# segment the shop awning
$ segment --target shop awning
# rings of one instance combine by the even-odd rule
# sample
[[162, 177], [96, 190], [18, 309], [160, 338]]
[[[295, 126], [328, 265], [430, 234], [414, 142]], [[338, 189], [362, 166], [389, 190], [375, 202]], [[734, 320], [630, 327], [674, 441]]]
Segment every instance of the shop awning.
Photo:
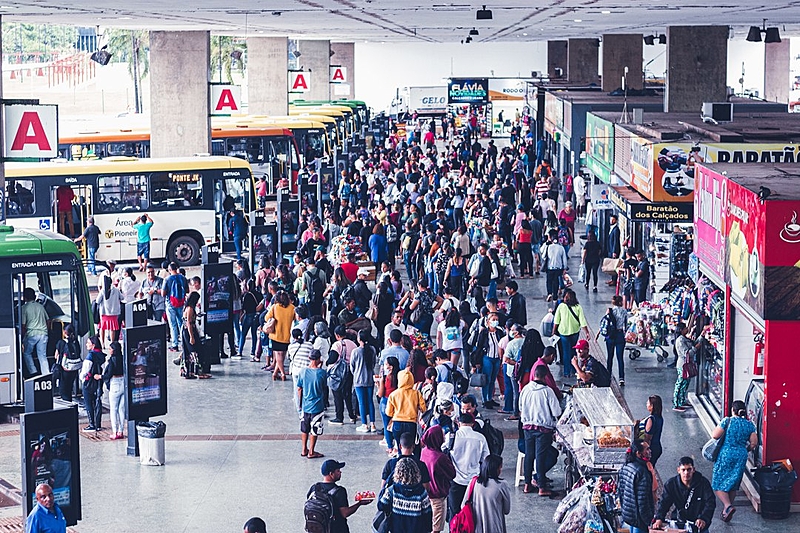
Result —
[[682, 223], [689, 224], [693, 223], [693, 202], [651, 202], [630, 186], [609, 186], [609, 196], [611, 201], [631, 222], [655, 222]]

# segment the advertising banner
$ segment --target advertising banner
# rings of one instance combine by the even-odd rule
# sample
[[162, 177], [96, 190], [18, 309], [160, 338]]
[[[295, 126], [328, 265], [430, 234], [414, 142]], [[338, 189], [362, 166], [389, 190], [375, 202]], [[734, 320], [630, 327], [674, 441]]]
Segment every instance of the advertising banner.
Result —
[[613, 209], [614, 205], [609, 194], [610, 193], [608, 185], [601, 184], [599, 185], [593, 184], [591, 187], [591, 197], [592, 205], [595, 210], [600, 210]]
[[489, 93], [489, 83], [487, 78], [453, 78], [448, 81], [448, 104], [455, 104], [486, 105], [489, 101], [488, 95]]
[[491, 78], [489, 81], [489, 100], [493, 102], [500, 101], [513, 101], [524, 102], [527, 88], [527, 80], [518, 78]]
[[764, 271], [763, 267], [766, 221], [766, 211], [755, 193], [728, 179], [728, 200], [726, 216], [726, 223], [728, 256], [725, 282], [731, 286], [731, 292], [745, 303], [759, 316], [763, 316], [764, 290]]
[[694, 251], [702, 265], [720, 280], [725, 280], [725, 265], [726, 253], [725, 240], [726, 234], [727, 178], [701, 165], [696, 168], [694, 204], [694, 215], [696, 243]]
[[125, 376], [127, 399], [127, 420], [142, 420], [167, 414], [167, 374], [166, 370], [167, 354], [166, 334], [168, 324], [163, 323], [154, 325], [125, 329]]
[[253, 267], [259, 263], [262, 256], [267, 256], [272, 264], [276, 264], [278, 248], [278, 232], [276, 223], [268, 223], [250, 228], [251, 240], [251, 250], [253, 250]]
[[548, 91], [545, 95], [545, 130], [553, 136], [554, 136], [556, 130], [562, 131], [563, 129], [564, 116], [563, 101]]
[[586, 165], [593, 174], [602, 181], [610, 184], [614, 166], [614, 125], [610, 122], [599, 117], [591, 113], [587, 113], [586, 120]]
[[409, 102], [408, 107], [411, 112], [415, 111], [419, 114], [443, 114], [447, 111], [448, 99], [448, 88], [445, 86], [437, 87], [434, 86], [430, 87], [413, 87], [409, 88]]
[[68, 526], [75, 525], [82, 517], [81, 507], [80, 458], [78, 427], [78, 406], [74, 405], [68, 408], [20, 414], [20, 433], [22, 457], [22, 473], [23, 513], [26, 517], [37, 503], [35, 492], [39, 484], [46, 483], [51, 486], [55, 502], [61, 508]]
[[767, 210], [765, 255], [762, 260], [766, 265], [764, 277], [764, 318], [768, 320], [800, 320], [800, 201], [794, 200], [768, 200], [765, 204]]
[[720, 143], [718, 144], [704, 144], [700, 146], [702, 155], [706, 162], [729, 163], [758, 164], [783, 163], [796, 164], [800, 165], [800, 145], [792, 144], [765, 143], [761, 144], [729, 143]]

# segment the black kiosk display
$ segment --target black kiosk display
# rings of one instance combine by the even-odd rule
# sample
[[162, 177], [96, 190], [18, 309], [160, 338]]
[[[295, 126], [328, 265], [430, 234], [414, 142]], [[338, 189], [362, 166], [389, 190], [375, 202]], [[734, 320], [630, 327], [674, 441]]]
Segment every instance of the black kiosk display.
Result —
[[124, 338], [124, 375], [126, 386], [126, 417], [128, 421], [128, 438], [127, 455], [138, 456], [138, 443], [135, 422], [148, 421], [150, 417], [167, 415], [167, 323], [151, 325], [126, 328]]
[[264, 211], [253, 211], [250, 215], [250, 246], [251, 272], [255, 272], [262, 256], [267, 256], [273, 265], [275, 264], [279, 247], [278, 238], [278, 231], [276, 223], [266, 223]]
[[74, 405], [68, 408], [25, 413], [20, 416], [20, 435], [21, 441], [23, 512], [26, 517], [37, 504], [35, 491], [39, 484], [46, 483], [51, 486], [55, 501], [62, 510], [68, 526], [76, 525], [78, 520], [82, 519], [81, 502], [80, 456], [78, 428], [78, 406]]
[[297, 251], [297, 231], [299, 226], [300, 216], [300, 198], [291, 199], [287, 191], [281, 191], [278, 196], [278, 221], [279, 249], [280, 256]]
[[320, 196], [321, 183], [319, 175], [316, 176], [316, 179], [313, 183], [309, 181], [310, 174], [302, 174], [302, 178], [300, 188], [300, 196], [301, 210], [307, 210], [310, 212], [315, 213], [322, 219]]

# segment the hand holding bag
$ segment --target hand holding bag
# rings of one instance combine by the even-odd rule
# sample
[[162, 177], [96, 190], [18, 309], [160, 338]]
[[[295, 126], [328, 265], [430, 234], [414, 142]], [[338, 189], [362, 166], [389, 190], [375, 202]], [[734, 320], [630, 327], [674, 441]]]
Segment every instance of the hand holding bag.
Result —
[[721, 426], [725, 432], [719, 439], [710, 438], [705, 444], [702, 449], [702, 454], [705, 459], [711, 462], [715, 462], [724, 444], [726, 431], [730, 421], [728, 417]]
[[476, 528], [475, 523], [474, 512], [472, 506], [472, 498], [475, 484], [477, 480], [477, 476], [472, 479], [467, 492], [467, 499], [464, 505], [458, 513], [454, 515], [450, 523], [450, 533], [475, 533]]

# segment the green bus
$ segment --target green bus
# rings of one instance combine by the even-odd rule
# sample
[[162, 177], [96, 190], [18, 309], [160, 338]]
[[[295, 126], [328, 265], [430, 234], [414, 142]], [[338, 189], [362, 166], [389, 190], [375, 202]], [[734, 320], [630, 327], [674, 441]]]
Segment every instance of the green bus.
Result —
[[[0, 405], [13, 405], [23, 402], [23, 380], [33, 375], [23, 356], [24, 348], [24, 332], [22, 326], [23, 290], [31, 287], [36, 293], [36, 300], [44, 306], [48, 316], [48, 337], [46, 354], [50, 360], [50, 367], [57, 342], [62, 338], [63, 327], [71, 323], [83, 345], [87, 336], [94, 334], [89, 291], [81, 257], [75, 244], [65, 236], [45, 231], [15, 228], [7, 225], [0, 225], [0, 305], [9, 312], [0, 314]], [[38, 359], [33, 352], [32, 357], [34, 365], [38, 365]], [[46, 374], [50, 372], [49, 367], [41, 370]]]

